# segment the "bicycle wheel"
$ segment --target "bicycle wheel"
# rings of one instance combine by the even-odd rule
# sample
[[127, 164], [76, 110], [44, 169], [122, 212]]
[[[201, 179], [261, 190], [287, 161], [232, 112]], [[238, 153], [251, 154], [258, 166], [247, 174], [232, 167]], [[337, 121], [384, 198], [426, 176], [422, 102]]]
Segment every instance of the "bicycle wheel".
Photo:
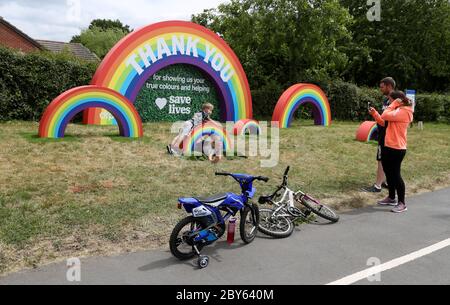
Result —
[[291, 220], [284, 216], [280, 216], [274, 215], [274, 210], [270, 209], [260, 209], [260, 220], [258, 228], [259, 231], [267, 235], [277, 238], [285, 238], [290, 236], [293, 232], [295, 227]]
[[311, 197], [304, 195], [297, 200], [313, 213], [333, 223], [335, 223], [339, 221], [339, 217], [336, 213], [335, 211]]
[[[205, 228], [206, 228], [206, 224], [198, 218], [194, 218], [192, 215], [181, 220], [174, 228], [171, 235], [169, 243], [171, 253], [177, 258], [181, 260], [186, 260], [194, 257], [196, 253], [193, 246], [193, 239], [188, 237], [189, 234], [195, 231], [200, 231]], [[200, 251], [203, 247], [203, 246], [199, 244], [196, 248]]]
[[256, 237], [259, 220], [259, 211], [258, 206], [254, 205], [253, 206], [254, 210], [255, 208], [255, 213], [256, 221], [257, 225], [255, 227], [253, 219], [253, 215], [250, 208], [249, 207], [245, 207], [241, 212], [240, 227], [240, 235], [242, 240], [247, 244], [251, 243], [255, 238]]

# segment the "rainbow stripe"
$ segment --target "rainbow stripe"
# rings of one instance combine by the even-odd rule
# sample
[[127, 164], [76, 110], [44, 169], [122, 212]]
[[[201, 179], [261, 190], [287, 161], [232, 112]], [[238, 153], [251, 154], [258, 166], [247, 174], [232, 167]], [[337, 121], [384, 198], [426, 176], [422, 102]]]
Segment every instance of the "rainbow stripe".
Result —
[[311, 84], [296, 84], [284, 92], [278, 101], [273, 114], [272, 121], [279, 122], [280, 128], [287, 128], [291, 125], [295, 111], [303, 104], [313, 104], [313, 114], [316, 125], [329, 126], [331, 123], [331, 112], [328, 100], [325, 94], [318, 86]]
[[[93, 78], [92, 84], [109, 88], [119, 92], [134, 103], [140, 90], [149, 77], [168, 66], [176, 64], [189, 64], [197, 67], [213, 79], [223, 103], [223, 121], [234, 121], [252, 117], [252, 103], [249, 85], [246, 75], [236, 55], [223, 39], [211, 31], [199, 25], [190, 22], [180, 21], [166, 21], [144, 27], [129, 34], [116, 44], [102, 61]], [[138, 65], [141, 69], [136, 69], [136, 64]], [[222, 69], [218, 71], [219, 65]], [[210, 54], [213, 49], [214, 53]]]
[[107, 88], [103, 88], [95, 86], [84, 86], [74, 88], [63, 93], [53, 100], [46, 109], [41, 119], [39, 129], [39, 137], [48, 138], [59, 138], [64, 137], [65, 130], [68, 124], [75, 115], [80, 112], [91, 107], [96, 107], [108, 110], [115, 118], [119, 127], [121, 136], [134, 138], [141, 137], [143, 133], [142, 123], [139, 115], [131, 102], [117, 92]]
[[367, 138], [367, 142], [371, 141], [372, 140], [377, 140], [378, 138], [378, 128], [377, 124], [374, 124], [370, 130]]
[[260, 135], [261, 133], [261, 128], [258, 121], [251, 119], [244, 119], [236, 122], [233, 129], [234, 133], [234, 135], [243, 135], [247, 134], [254, 135]]
[[221, 140], [223, 144], [223, 151], [230, 152], [233, 148], [233, 143], [227, 134], [225, 128], [218, 124], [212, 123], [207, 123], [200, 125], [193, 129], [189, 136], [184, 139], [183, 144], [183, 151], [184, 155], [189, 156], [193, 154], [196, 150], [196, 148], [199, 144], [202, 138], [206, 136], [210, 136], [214, 135], [218, 136]]
[[368, 142], [372, 140], [378, 140], [378, 127], [376, 122], [374, 121], [364, 121], [358, 128], [356, 134], [356, 140], [360, 141], [361, 142]]

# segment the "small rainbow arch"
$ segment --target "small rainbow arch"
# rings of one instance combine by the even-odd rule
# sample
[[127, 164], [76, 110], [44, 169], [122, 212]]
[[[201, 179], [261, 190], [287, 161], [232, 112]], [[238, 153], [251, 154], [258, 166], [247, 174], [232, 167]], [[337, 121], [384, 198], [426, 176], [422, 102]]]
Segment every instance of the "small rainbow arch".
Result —
[[197, 146], [203, 137], [208, 136], [214, 136], [212, 135], [218, 136], [223, 144], [223, 151], [230, 152], [233, 148], [233, 143], [226, 131], [224, 127], [219, 124], [215, 123], [205, 123], [194, 128], [189, 135], [189, 136], [184, 139], [183, 144], [183, 153], [188, 156], [192, 155], [196, 149]]
[[378, 139], [378, 127], [376, 122], [372, 121], [364, 121], [359, 127], [356, 133], [356, 140], [360, 141], [361, 142], [367, 142]]
[[41, 119], [39, 127], [39, 137], [46, 138], [59, 138], [64, 137], [65, 130], [68, 124], [76, 114], [86, 109], [93, 107], [103, 108], [109, 111], [113, 115], [117, 122], [121, 136], [126, 137], [135, 138], [142, 137], [143, 133], [142, 123], [139, 115], [131, 102], [125, 97], [113, 90], [96, 86], [89, 85], [73, 88], [61, 94], [50, 103], [46, 109]]
[[313, 112], [314, 120], [316, 125], [328, 126], [331, 125], [331, 112], [329, 102], [324, 92], [316, 85], [300, 83], [292, 86], [284, 92], [278, 101], [273, 114], [272, 121], [279, 122], [279, 128], [289, 128], [292, 122], [294, 114], [301, 105], [308, 104], [313, 104]]
[[236, 122], [233, 129], [234, 135], [243, 135], [247, 134], [254, 135], [260, 135], [261, 133], [261, 128], [259, 122], [255, 120], [251, 119], [244, 119]]

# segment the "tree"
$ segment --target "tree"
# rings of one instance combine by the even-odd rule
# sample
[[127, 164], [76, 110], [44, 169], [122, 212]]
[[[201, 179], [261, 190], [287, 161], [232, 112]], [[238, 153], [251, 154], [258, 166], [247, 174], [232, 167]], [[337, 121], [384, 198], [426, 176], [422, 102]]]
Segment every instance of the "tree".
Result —
[[207, 27], [218, 33], [230, 44], [242, 63], [249, 79], [252, 88], [257, 89], [267, 86], [271, 86], [275, 83], [281, 87], [286, 87], [291, 84], [308, 79], [334, 77], [340, 77], [348, 65], [351, 59], [347, 56], [347, 49], [351, 42], [351, 34], [347, 27], [352, 23], [352, 18], [348, 11], [341, 6], [338, 0], [233, 0], [229, 3], [220, 5], [215, 9], [206, 10], [202, 13], [192, 16], [192, 21]]
[[116, 19], [117, 20], [103, 19], [96, 19], [92, 20], [89, 26], [89, 29], [98, 28], [99, 28], [106, 31], [106, 30], [111, 29], [119, 29], [123, 31], [127, 34], [131, 32], [130, 27], [129, 25], [124, 25], [120, 20]]
[[370, 50], [368, 60], [362, 60], [349, 67], [346, 77], [364, 85], [375, 85], [383, 77], [389, 75], [395, 77], [401, 88], [416, 88], [422, 91], [441, 91], [450, 89], [450, 2], [446, 0], [407, 0], [381, 1], [381, 22], [370, 22], [366, 16], [369, 8], [363, 0], [341, 0], [342, 5], [348, 8], [356, 22], [350, 28], [356, 45], [367, 43]]
[[127, 34], [131, 32], [129, 25], [124, 25], [120, 20], [100, 19], [93, 19], [88, 28], [83, 30], [80, 35], [76, 35], [72, 37], [71, 42], [76, 43], [81, 43], [102, 59], [112, 47], [123, 37]]
[[103, 58], [115, 44], [127, 34], [126, 32], [118, 28], [114, 28], [104, 29], [96, 27], [94, 27], [83, 30], [79, 38], [79, 42], [96, 54], [99, 58]]

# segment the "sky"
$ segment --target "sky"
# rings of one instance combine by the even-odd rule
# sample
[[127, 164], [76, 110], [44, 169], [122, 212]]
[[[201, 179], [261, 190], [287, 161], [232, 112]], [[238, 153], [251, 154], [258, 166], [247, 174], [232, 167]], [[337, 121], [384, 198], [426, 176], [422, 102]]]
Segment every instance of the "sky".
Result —
[[92, 19], [119, 19], [122, 23], [130, 25], [134, 29], [160, 21], [173, 20], [190, 20], [192, 14], [200, 13], [205, 9], [217, 7], [221, 3], [229, 2], [224, 0], [105, 0], [0, 0], [0, 16], [34, 39], [52, 40], [69, 42], [72, 36], [79, 34], [82, 29], [87, 28]]

